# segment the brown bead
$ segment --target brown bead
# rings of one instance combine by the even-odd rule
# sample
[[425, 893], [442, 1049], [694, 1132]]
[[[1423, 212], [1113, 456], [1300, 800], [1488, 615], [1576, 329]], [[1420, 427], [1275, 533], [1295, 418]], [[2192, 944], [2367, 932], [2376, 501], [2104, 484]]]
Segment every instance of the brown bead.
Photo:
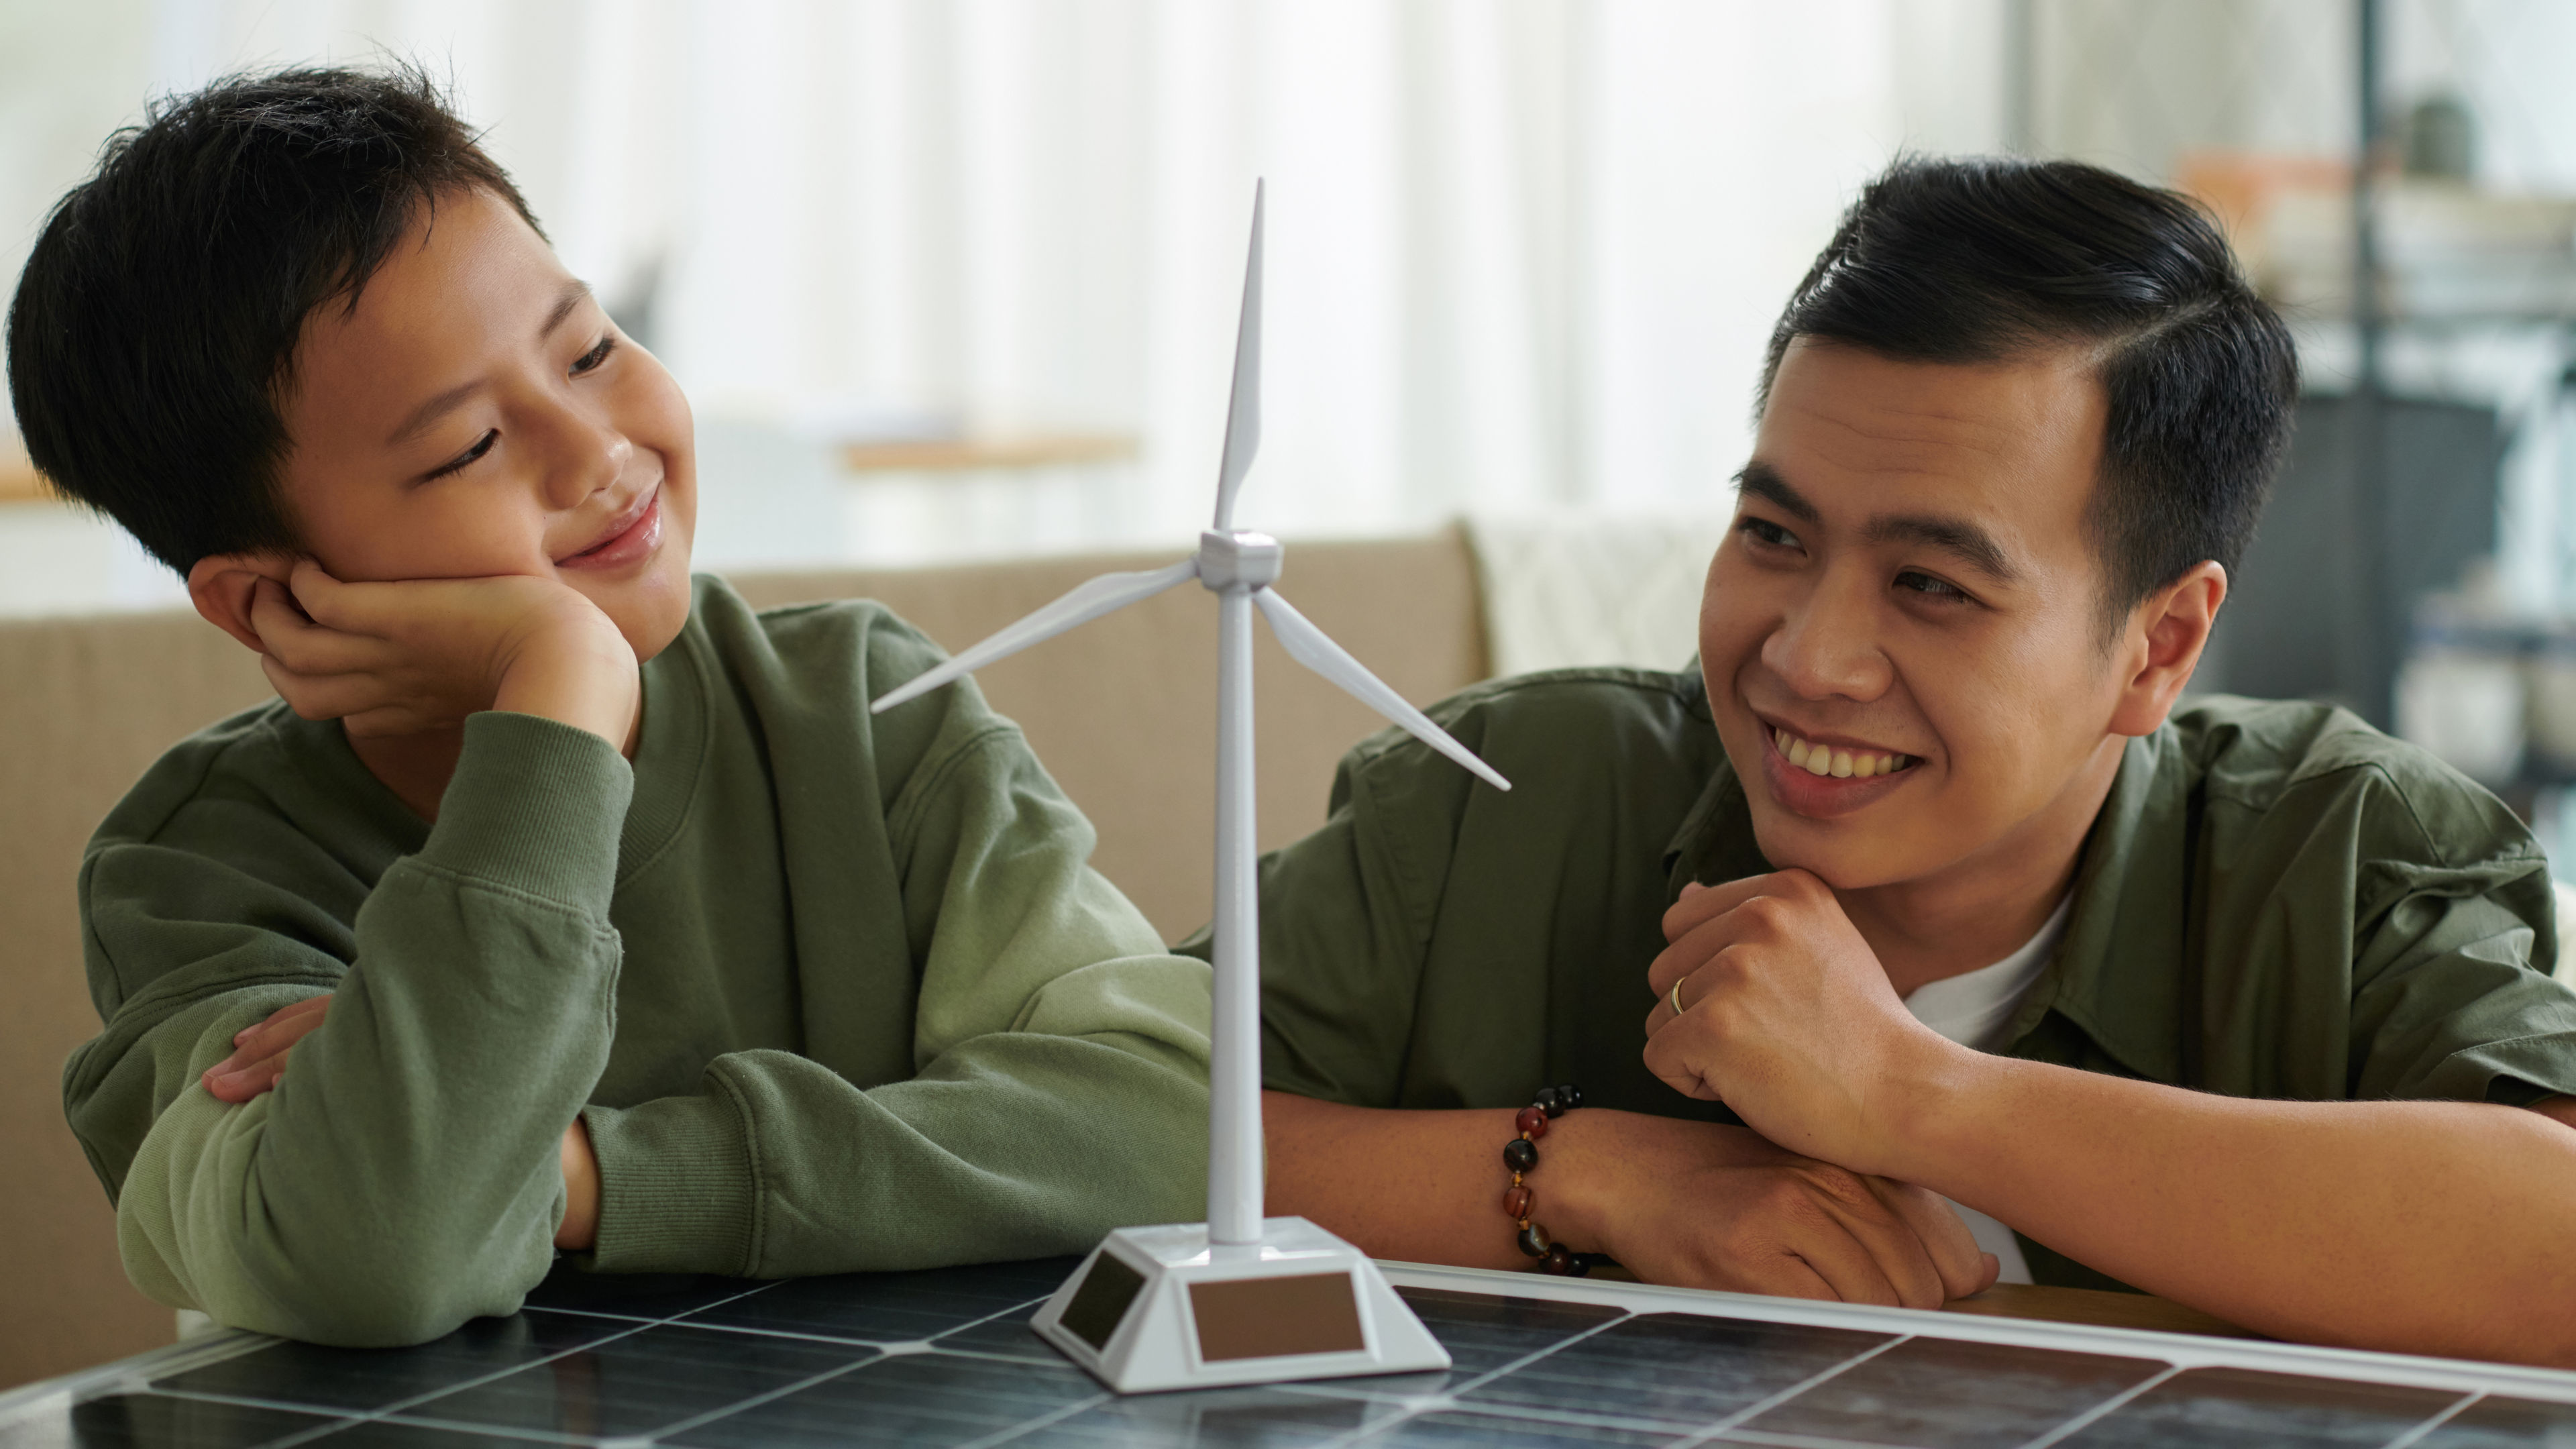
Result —
[[1516, 1185], [1507, 1190], [1503, 1200], [1503, 1206], [1507, 1216], [1516, 1221], [1526, 1218], [1534, 1205], [1535, 1197], [1534, 1190], [1526, 1186]]
[[1552, 1240], [1543, 1226], [1534, 1221], [1522, 1227], [1516, 1238], [1517, 1247], [1525, 1255], [1532, 1258], [1545, 1258], [1552, 1246]]
[[1502, 1154], [1504, 1165], [1514, 1173], [1526, 1173], [1535, 1168], [1539, 1159], [1535, 1146], [1527, 1139], [1515, 1138], [1505, 1144]]
[[1539, 1265], [1541, 1271], [1554, 1276], [1573, 1276], [1578, 1265], [1572, 1252], [1561, 1243], [1551, 1245]]
[[1549, 1123], [1548, 1114], [1541, 1107], [1531, 1106], [1520, 1110], [1515, 1119], [1515, 1129], [1533, 1139], [1545, 1136]]

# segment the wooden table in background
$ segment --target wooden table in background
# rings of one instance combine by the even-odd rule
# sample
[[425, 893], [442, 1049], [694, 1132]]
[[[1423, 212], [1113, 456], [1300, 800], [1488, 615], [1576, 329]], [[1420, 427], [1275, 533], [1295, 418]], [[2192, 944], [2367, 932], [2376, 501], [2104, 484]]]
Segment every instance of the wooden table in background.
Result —
[[1946, 1304], [1946, 1312], [2236, 1338], [2261, 1338], [2257, 1334], [2185, 1305], [2150, 1295], [2074, 1288], [2000, 1283], [1982, 1293]]
[[1008, 471], [1121, 462], [1133, 459], [1138, 453], [1138, 440], [1131, 435], [1068, 433], [996, 438], [898, 440], [851, 443], [840, 448], [842, 470], [857, 473]]

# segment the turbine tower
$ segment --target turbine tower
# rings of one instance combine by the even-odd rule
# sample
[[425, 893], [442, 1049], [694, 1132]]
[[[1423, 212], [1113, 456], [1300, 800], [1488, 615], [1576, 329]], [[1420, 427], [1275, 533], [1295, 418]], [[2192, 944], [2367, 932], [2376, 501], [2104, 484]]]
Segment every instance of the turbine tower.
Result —
[[1321, 675], [1500, 790], [1508, 782], [1344, 651], [1272, 588], [1281, 571], [1283, 547], [1267, 534], [1233, 529], [1234, 503], [1258, 445], [1264, 191], [1257, 185], [1215, 513], [1193, 556], [1163, 569], [1097, 577], [873, 702], [878, 714], [1073, 627], [1193, 580], [1219, 596], [1219, 666], [1208, 1221], [1113, 1232], [1039, 1312], [1033, 1324], [1047, 1339], [1119, 1392], [1448, 1367], [1449, 1358], [1358, 1249], [1301, 1217], [1264, 1218], [1258, 907], [1256, 871], [1252, 617], [1257, 608], [1292, 659]]

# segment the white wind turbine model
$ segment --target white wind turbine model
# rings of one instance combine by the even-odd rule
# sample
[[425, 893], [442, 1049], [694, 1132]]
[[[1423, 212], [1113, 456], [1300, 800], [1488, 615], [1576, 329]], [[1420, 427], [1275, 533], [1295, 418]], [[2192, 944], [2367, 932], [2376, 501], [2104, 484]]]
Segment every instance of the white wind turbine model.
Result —
[[873, 702], [879, 713], [1059, 633], [1194, 579], [1219, 596], [1219, 715], [1208, 1222], [1121, 1229], [1110, 1234], [1036, 1315], [1035, 1329], [1118, 1392], [1447, 1368], [1450, 1358], [1357, 1248], [1301, 1217], [1264, 1218], [1253, 717], [1252, 611], [1258, 607], [1289, 654], [1497, 788], [1509, 783], [1372, 674], [1269, 587], [1281, 572], [1282, 548], [1273, 537], [1232, 528], [1233, 504], [1258, 444], [1263, 191], [1257, 187], [1215, 516], [1193, 557], [1164, 569], [1098, 577]]

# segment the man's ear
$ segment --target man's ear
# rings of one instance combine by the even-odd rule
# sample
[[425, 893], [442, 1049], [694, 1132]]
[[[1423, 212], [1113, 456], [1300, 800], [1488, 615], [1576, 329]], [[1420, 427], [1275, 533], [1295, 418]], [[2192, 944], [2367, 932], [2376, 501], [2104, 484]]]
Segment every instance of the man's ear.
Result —
[[186, 583], [193, 603], [199, 614], [255, 652], [266, 653], [251, 616], [257, 583], [264, 579], [287, 585], [295, 560], [275, 553], [241, 553], [203, 557], [190, 568]]
[[2138, 605], [2118, 647], [2129, 674], [2109, 725], [2114, 734], [2144, 736], [2162, 725], [2199, 662], [2228, 589], [2228, 577], [2222, 564], [2205, 560]]

